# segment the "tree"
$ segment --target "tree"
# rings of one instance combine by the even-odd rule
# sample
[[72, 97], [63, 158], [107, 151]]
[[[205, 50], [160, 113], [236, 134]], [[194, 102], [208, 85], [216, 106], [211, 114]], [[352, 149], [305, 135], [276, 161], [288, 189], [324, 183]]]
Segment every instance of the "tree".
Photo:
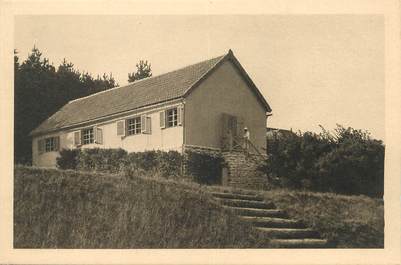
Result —
[[293, 188], [349, 194], [363, 194], [375, 197], [383, 196], [384, 162], [385, 147], [382, 142], [371, 138], [368, 132], [351, 128], [345, 128], [338, 124], [334, 132], [329, 132], [322, 127], [322, 132], [318, 134], [310, 132], [286, 135], [274, 134], [267, 142], [267, 150], [268, 154], [266, 171], [275, 184], [289, 188]]
[[47, 58], [43, 58], [42, 54], [37, 47], [34, 47], [26, 60], [21, 63], [19, 62], [18, 51], [14, 50], [14, 118], [14, 161], [18, 163], [31, 163], [31, 138], [28, 134], [42, 122], [54, 113], [69, 101], [81, 97], [117, 86], [112, 74], [108, 75], [98, 76], [96, 80], [88, 73], [81, 74], [78, 70], [74, 69], [74, 65], [65, 59], [56, 69]]
[[129, 73], [128, 76], [128, 82], [134, 82], [134, 81], [149, 77], [152, 77], [151, 64], [146, 61], [140, 60], [138, 64], [136, 64], [137, 71], [132, 73]]

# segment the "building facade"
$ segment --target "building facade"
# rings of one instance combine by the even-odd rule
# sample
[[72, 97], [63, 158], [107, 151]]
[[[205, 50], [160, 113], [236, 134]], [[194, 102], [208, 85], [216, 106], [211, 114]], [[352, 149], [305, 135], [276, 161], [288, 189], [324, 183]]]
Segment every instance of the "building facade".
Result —
[[32, 140], [33, 166], [55, 167], [57, 157], [61, 149], [86, 148], [122, 148], [129, 152], [137, 152], [151, 150], [175, 150], [180, 152], [189, 147], [196, 147], [220, 150], [227, 145], [233, 145], [236, 139], [241, 139], [242, 130], [246, 126], [250, 132], [250, 140], [255, 147], [262, 152], [266, 145], [266, 126], [267, 114], [271, 112], [269, 105], [230, 50], [228, 54], [158, 76], [147, 78], [122, 87], [115, 88], [71, 101], [31, 132]]

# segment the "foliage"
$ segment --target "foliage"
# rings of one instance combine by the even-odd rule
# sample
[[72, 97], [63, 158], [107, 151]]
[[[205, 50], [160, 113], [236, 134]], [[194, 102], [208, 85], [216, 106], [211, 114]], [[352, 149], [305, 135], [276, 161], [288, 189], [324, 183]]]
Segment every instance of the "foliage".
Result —
[[60, 155], [56, 160], [58, 168], [63, 169], [76, 169], [78, 166], [80, 150], [78, 149], [63, 149], [60, 151]]
[[26, 60], [20, 64], [17, 51], [14, 51], [14, 114], [15, 118], [14, 125], [14, 146], [15, 150], [14, 157], [15, 161], [19, 163], [30, 163], [31, 159], [31, 139], [28, 133], [31, 131], [47, 118], [54, 113], [69, 101], [81, 97], [117, 86], [115, 81], [111, 74], [100, 77], [94, 78], [88, 73], [81, 73], [75, 69], [73, 64], [64, 60], [57, 68], [46, 58], [44, 58], [38, 48], [34, 47]]
[[291, 218], [301, 220], [307, 225], [315, 230], [320, 232], [321, 236], [327, 239], [339, 248], [383, 248], [384, 244], [384, 208], [382, 199], [375, 199], [364, 196], [349, 196], [325, 193], [283, 190], [281, 189], [275, 189], [264, 192], [265, 200], [274, 202], [279, 207], [286, 210]]
[[118, 176], [97, 173], [16, 167], [14, 177], [14, 248], [111, 248], [115, 249], [128, 248], [258, 248], [264, 240], [247, 224], [242, 222], [231, 213], [222, 211], [212, 200], [209, 194], [199, 187], [186, 185], [173, 181], [155, 178], [142, 178], [137, 175], [130, 179]]
[[185, 164], [186, 172], [191, 175], [196, 182], [206, 184], [215, 184], [220, 182], [221, 173], [223, 161], [223, 159], [221, 155], [217, 153], [213, 154], [209, 152], [199, 151], [186, 151], [185, 156]]
[[182, 158], [181, 154], [176, 151], [170, 151], [166, 152], [160, 151], [155, 151], [135, 152], [129, 153], [121, 148], [117, 149], [89, 148], [87, 149], [61, 150], [60, 155], [57, 160], [57, 166], [61, 169], [73, 169], [87, 171], [92, 171], [114, 173], [123, 172], [129, 174], [134, 174], [141, 172], [149, 171], [155, 174], [159, 174], [163, 177], [175, 177], [181, 175]]
[[122, 149], [111, 149], [91, 148], [89, 149], [62, 150], [57, 160], [57, 164], [60, 169], [75, 169], [87, 171], [92, 171], [113, 173], [122, 172], [128, 175], [133, 175], [146, 172], [166, 178], [175, 178], [183, 175], [182, 167], [185, 165], [185, 174], [193, 178], [194, 181], [205, 184], [212, 184], [219, 183], [221, 174], [223, 159], [220, 154], [211, 154], [207, 152], [193, 151], [186, 151], [184, 156], [176, 151], [170, 151], [166, 152], [158, 150], [158, 151], [133, 152], [129, 153]]
[[180, 176], [181, 174], [182, 158], [181, 154], [176, 151], [170, 151], [166, 152], [160, 151], [146, 151], [144, 152], [133, 152], [129, 154], [126, 159], [124, 171], [130, 175], [135, 174], [139, 171], [145, 171], [152, 172], [154, 175], [159, 174], [159, 176], [167, 178], [176, 177]]
[[162, 175], [162, 177], [166, 177], [168, 178], [173, 177], [177, 177], [182, 175], [183, 156], [178, 152], [176, 151], [172, 151], [164, 152], [158, 151], [159, 154], [158, 159], [158, 168], [160, 171]]
[[298, 188], [322, 191], [328, 191], [349, 194], [365, 194], [371, 196], [383, 197], [384, 161], [384, 146], [382, 142], [371, 138], [368, 132], [343, 127], [338, 125], [332, 134], [323, 128], [322, 132], [318, 134], [309, 132], [294, 134], [284, 134], [276, 133], [267, 140], [267, 148], [268, 156], [266, 170], [272, 179], [276, 180], [279, 187]]
[[136, 68], [137, 68], [136, 72], [130, 73], [128, 75], [128, 82], [130, 82], [130, 83], [144, 78], [151, 77], [152, 75], [151, 64], [146, 61], [140, 60], [138, 64], [136, 64]]
[[118, 149], [111, 149], [93, 148], [88, 149], [82, 149], [79, 154], [78, 161], [77, 169], [82, 170], [88, 170], [93, 171], [115, 173], [120, 171], [124, 166], [125, 160], [128, 153], [124, 150], [120, 148]]

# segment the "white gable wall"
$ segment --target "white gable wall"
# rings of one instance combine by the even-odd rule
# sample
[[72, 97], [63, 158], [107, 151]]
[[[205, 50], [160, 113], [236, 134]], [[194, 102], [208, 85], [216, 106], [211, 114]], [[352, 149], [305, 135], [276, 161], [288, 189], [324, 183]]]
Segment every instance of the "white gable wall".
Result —
[[234, 64], [230, 61], [226, 61], [220, 66], [196, 88], [190, 93], [186, 99], [185, 110], [185, 144], [199, 146], [203, 146], [221, 148], [222, 127], [221, 120], [222, 113], [225, 113], [236, 116], [244, 123], [237, 125], [249, 128], [252, 143], [261, 151], [266, 147], [266, 111], [260, 101], [252, 90], [242, 77]]
[[[150, 150], [165, 150], [163, 151], [175, 150], [181, 152], [183, 143], [183, 126], [160, 129], [160, 111], [175, 107], [179, 107], [182, 103], [169, 103], [156, 108], [154, 107], [145, 111], [141, 111], [102, 123], [92, 124], [89, 126], [79, 127], [37, 137], [33, 137], [32, 151], [33, 165], [43, 167], [56, 167], [56, 159], [59, 155], [59, 152], [46, 152], [39, 154], [38, 149], [38, 141], [47, 137], [60, 136], [60, 149], [72, 149], [77, 147], [74, 144], [74, 132], [78, 130], [96, 125], [97, 127], [102, 129], [103, 133], [103, 144], [93, 144], [83, 145], [79, 148], [122, 148], [129, 152], [138, 152]], [[117, 135], [117, 121], [135, 117], [145, 115], [151, 118], [151, 134], [139, 134], [122, 137]]]

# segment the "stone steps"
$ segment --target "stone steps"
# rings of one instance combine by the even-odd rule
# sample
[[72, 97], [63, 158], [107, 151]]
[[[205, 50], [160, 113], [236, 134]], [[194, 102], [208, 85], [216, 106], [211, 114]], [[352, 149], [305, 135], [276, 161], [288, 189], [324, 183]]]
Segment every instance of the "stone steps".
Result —
[[235, 214], [242, 216], [246, 216], [265, 217], [274, 217], [283, 218], [287, 217], [287, 215], [285, 211], [276, 209], [266, 209], [248, 208], [236, 207], [222, 206], [228, 210], [232, 210]]
[[240, 216], [240, 219], [248, 222], [252, 223], [253, 226], [258, 227], [282, 228], [306, 228], [304, 224], [301, 221], [292, 219], [282, 218], [263, 217], [245, 216]]
[[268, 203], [264, 201], [262, 196], [257, 194], [233, 192], [213, 192], [211, 193], [224, 209], [232, 212], [238, 216], [243, 221], [251, 224], [254, 229], [266, 237], [269, 241], [271, 247], [278, 248], [324, 248], [329, 246], [327, 240], [321, 238], [318, 232], [305, 226], [303, 222], [289, 218], [285, 210], [279, 209], [271, 202]]
[[320, 237], [319, 233], [311, 229], [307, 228], [276, 228], [258, 227], [254, 227], [258, 230], [262, 232], [267, 236], [270, 238], [285, 239], [293, 239], [312, 238], [318, 238]]
[[263, 197], [257, 195], [251, 194], [232, 193], [220, 192], [221, 193], [216, 192], [212, 192], [212, 195], [217, 198], [226, 199], [232, 199], [249, 200], [258, 201], [262, 201], [264, 200]]
[[313, 239], [308, 238], [305, 238], [301, 239], [274, 239], [270, 240], [271, 245], [275, 246], [279, 248], [327, 248], [328, 246], [328, 241], [324, 239], [320, 239], [312, 238]]
[[274, 209], [275, 207], [276, 206], [272, 203], [267, 203], [263, 201], [248, 200], [242, 199], [222, 199], [218, 198], [218, 199], [222, 205], [227, 206], [245, 208], [265, 209]]

